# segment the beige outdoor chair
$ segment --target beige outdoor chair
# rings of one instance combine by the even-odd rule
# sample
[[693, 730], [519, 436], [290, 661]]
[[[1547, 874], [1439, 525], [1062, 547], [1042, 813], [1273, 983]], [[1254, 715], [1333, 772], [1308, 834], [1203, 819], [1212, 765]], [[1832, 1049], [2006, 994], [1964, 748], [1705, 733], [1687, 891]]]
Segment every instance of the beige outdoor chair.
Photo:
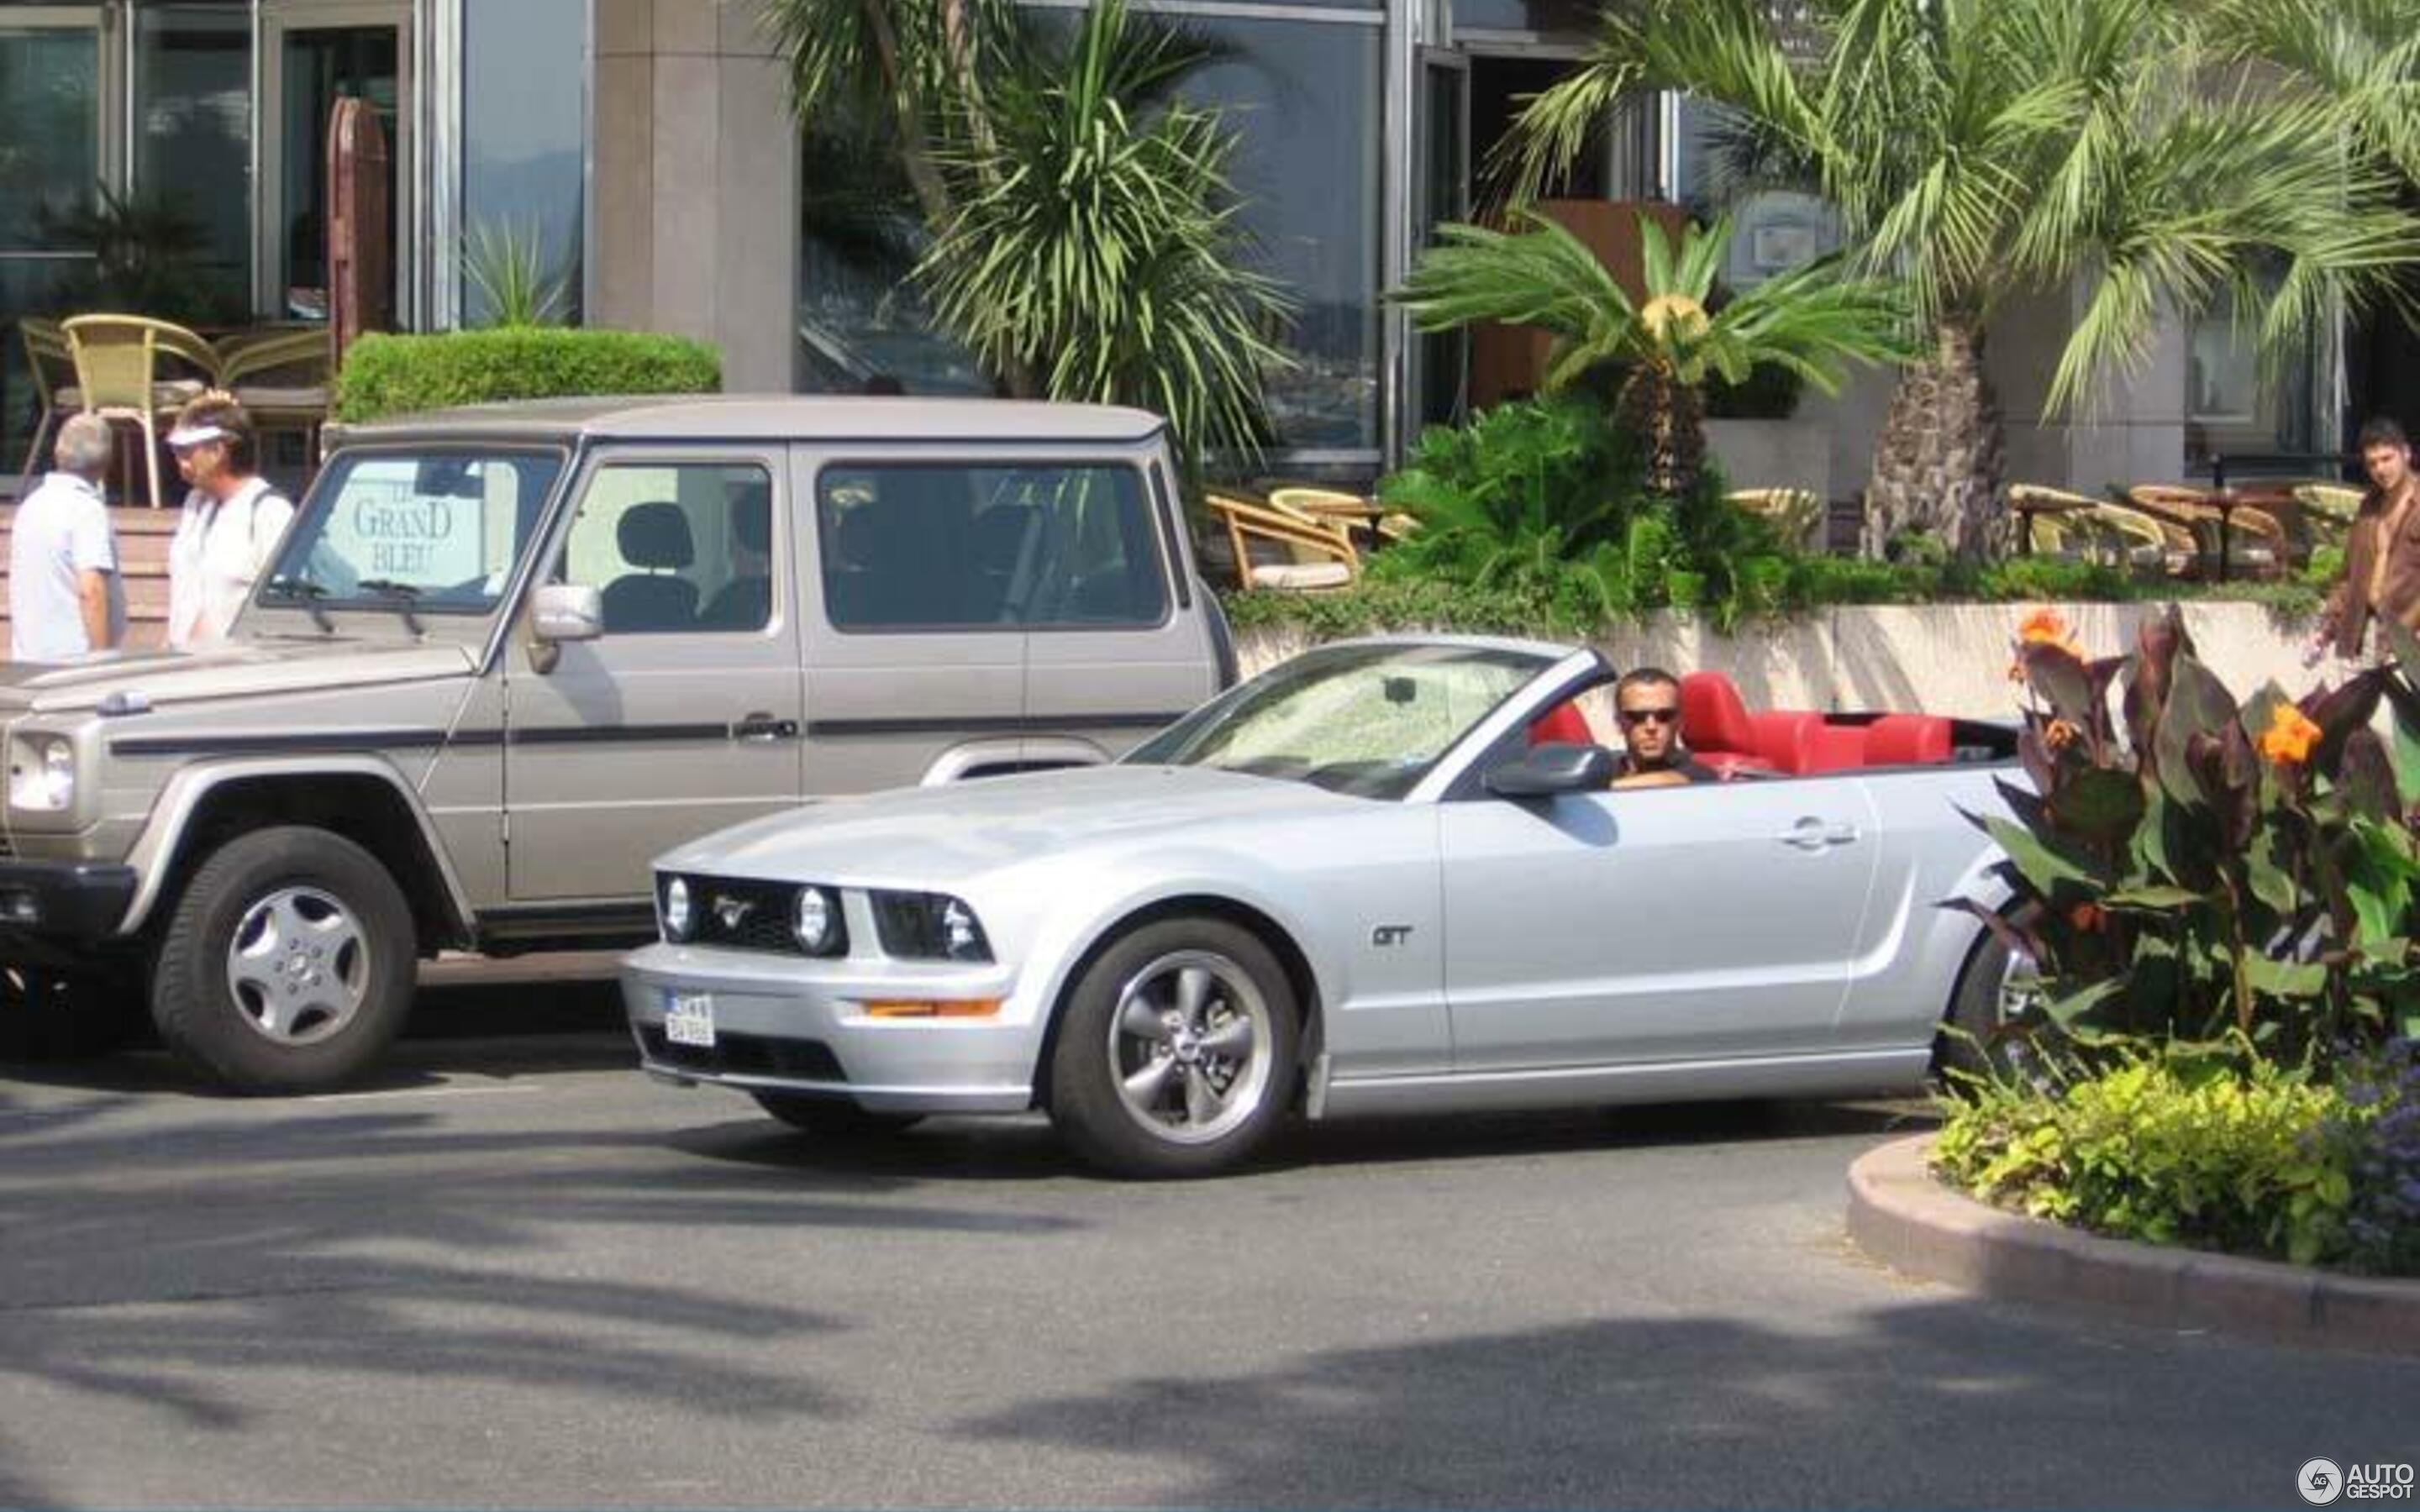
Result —
[[1400, 541], [1417, 531], [1419, 524], [1414, 516], [1386, 509], [1379, 501], [1353, 493], [1311, 486], [1291, 485], [1269, 487], [1266, 497], [1270, 506], [1357, 529], [1367, 530], [1384, 541]]
[[[61, 323], [73, 359], [84, 411], [134, 424], [143, 436], [151, 505], [162, 508], [168, 502], [161, 484], [159, 424], [219, 380], [219, 355], [207, 340], [180, 325], [134, 316], [91, 315], [72, 317]], [[184, 377], [178, 367], [199, 376]]]
[[1230, 494], [1212, 492], [1205, 497], [1205, 505], [1229, 534], [1238, 583], [1244, 587], [1300, 591], [1324, 591], [1346, 587], [1359, 576], [1359, 555], [1343, 526], [1265, 502], [1256, 502]]
[[[2122, 502], [2166, 524], [2189, 530], [2200, 545], [2200, 558], [2214, 563], [2218, 548], [2220, 512], [2209, 502], [2210, 490], [2187, 485], [2151, 484], [2113, 488]], [[2270, 574], [2282, 570], [2289, 558], [2286, 531], [2274, 515], [2255, 507], [2237, 507], [2230, 515], [2227, 527], [2226, 566], [2230, 573]]]
[[2010, 508], [2035, 551], [2125, 567], [2146, 575], [2180, 574], [2195, 562], [2200, 547], [2192, 530], [2160, 520], [2132, 507], [2041, 485], [2015, 484], [2007, 491]]
[[19, 321], [21, 338], [38, 402], [38, 412], [17, 493], [21, 501], [29, 489], [37, 473], [42, 471], [43, 449], [61, 409], [72, 412], [83, 409], [83, 391], [77, 387], [72, 355], [64, 333], [55, 320], [28, 316]]
[[1811, 489], [1786, 486], [1735, 490], [1725, 495], [1727, 502], [1767, 519], [1781, 541], [1799, 549], [1819, 552], [1824, 548], [1825, 505], [1823, 497]]
[[304, 432], [306, 456], [317, 462], [318, 436], [328, 418], [334, 337], [326, 326], [251, 332], [221, 342], [220, 383], [233, 393], [260, 428], [292, 427]]
[[2348, 485], [2326, 483], [2307, 483], [2295, 486], [2291, 490], [2302, 510], [2303, 524], [2315, 548], [2323, 547], [2343, 548], [2365, 496], [2363, 489]]

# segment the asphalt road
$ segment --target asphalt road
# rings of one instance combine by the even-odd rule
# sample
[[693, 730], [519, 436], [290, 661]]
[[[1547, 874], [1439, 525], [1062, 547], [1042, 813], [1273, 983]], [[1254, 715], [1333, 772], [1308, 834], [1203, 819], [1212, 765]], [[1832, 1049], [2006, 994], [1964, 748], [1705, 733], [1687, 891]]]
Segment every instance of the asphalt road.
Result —
[[601, 992], [431, 993], [429, 1024], [378, 1086], [344, 1096], [257, 1103], [197, 1095], [156, 1052], [89, 1066], [0, 1072], [0, 1505], [2299, 1505], [2292, 1478], [2304, 1460], [2420, 1460], [2420, 1363], [2295, 1353], [1968, 1300], [1863, 1260], [1842, 1236], [1842, 1175], [1854, 1154], [1922, 1119], [1909, 1105], [1795, 1103], [1296, 1130], [1259, 1170], [1214, 1183], [1123, 1186], [1076, 1169], [1040, 1121], [941, 1121], [870, 1148], [819, 1146], [726, 1094], [660, 1088], [631, 1072]]

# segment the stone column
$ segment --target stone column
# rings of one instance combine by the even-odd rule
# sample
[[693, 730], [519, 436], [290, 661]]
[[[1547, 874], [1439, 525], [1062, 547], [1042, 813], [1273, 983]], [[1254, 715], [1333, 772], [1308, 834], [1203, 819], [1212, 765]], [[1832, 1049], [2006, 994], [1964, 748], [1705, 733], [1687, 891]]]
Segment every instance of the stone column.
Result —
[[755, 0], [597, 0], [595, 154], [597, 325], [673, 332], [712, 341], [723, 350], [725, 389], [786, 392], [792, 388], [799, 201], [798, 134], [790, 115], [785, 74], [755, 25]]

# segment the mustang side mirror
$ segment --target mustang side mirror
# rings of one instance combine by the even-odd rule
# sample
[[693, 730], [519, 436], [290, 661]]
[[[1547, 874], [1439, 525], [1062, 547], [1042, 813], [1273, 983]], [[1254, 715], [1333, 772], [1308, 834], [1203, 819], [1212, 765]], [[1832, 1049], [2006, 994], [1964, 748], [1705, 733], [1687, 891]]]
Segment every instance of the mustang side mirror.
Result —
[[586, 640], [599, 638], [603, 633], [601, 592], [594, 585], [546, 584], [536, 587], [533, 600], [532, 625], [534, 639], [542, 643]]
[[1606, 789], [1617, 772], [1613, 754], [1600, 746], [1556, 742], [1536, 746], [1521, 756], [1494, 767], [1486, 776], [1485, 786], [1492, 794], [1512, 798], [1549, 797], [1562, 794]]

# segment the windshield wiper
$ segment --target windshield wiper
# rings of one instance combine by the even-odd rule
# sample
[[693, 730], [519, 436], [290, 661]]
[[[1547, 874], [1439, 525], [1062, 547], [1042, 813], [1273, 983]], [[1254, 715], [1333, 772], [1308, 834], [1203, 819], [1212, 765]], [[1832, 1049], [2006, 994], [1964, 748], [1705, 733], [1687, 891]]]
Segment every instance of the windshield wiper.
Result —
[[321, 632], [334, 634], [334, 622], [318, 602], [330, 596], [330, 591], [318, 582], [280, 574], [271, 576], [263, 599], [273, 595], [282, 600], [300, 603]]
[[369, 579], [358, 580], [356, 588], [377, 595], [398, 611], [408, 630], [416, 636], [425, 634], [425, 628], [413, 611], [412, 605], [421, 595], [421, 590], [412, 585], [390, 579]]

